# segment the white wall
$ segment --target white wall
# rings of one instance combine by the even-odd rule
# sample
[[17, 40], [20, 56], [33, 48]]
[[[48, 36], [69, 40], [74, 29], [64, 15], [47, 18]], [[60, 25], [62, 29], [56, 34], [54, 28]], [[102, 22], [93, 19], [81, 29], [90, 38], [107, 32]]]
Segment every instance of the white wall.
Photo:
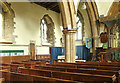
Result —
[[40, 29], [40, 19], [42, 19], [45, 14], [48, 14], [52, 19], [54, 23], [55, 29], [54, 29], [56, 41], [55, 44], [55, 46], [61, 46], [60, 43], [60, 39], [62, 36], [62, 31], [60, 29], [60, 25], [61, 23], [60, 18], [60, 14], [42, 7], [36, 4], [27, 2], [11, 2], [11, 6], [15, 13], [15, 15], [14, 22], [17, 23], [13, 26], [15, 27], [14, 32], [13, 34], [17, 36], [15, 39], [16, 43], [13, 44], [16, 45], [21, 45], [21, 47], [17, 46], [2, 46], [2, 48], [7, 50], [12, 49], [23, 49], [25, 52], [26, 55], [28, 52], [28, 46], [24, 47], [25, 45], [29, 45], [30, 41], [31, 40], [32, 40], [36, 41], [36, 45], [39, 46], [35, 48], [37, 48], [37, 53], [40, 54], [49, 54], [49, 50], [48, 48], [50, 47], [40, 47], [41, 45], [41, 41], [40, 34], [41, 36]]
[[12, 3], [12, 7], [15, 12], [15, 17], [14, 21], [16, 22], [15, 26], [16, 28], [14, 34], [18, 36], [15, 41], [16, 41], [16, 44], [26, 44], [28, 45], [30, 41], [30, 40], [34, 40], [36, 41], [36, 45], [41, 45], [40, 30], [40, 19], [42, 19], [45, 14], [48, 14], [52, 19], [55, 25], [55, 30], [56, 40], [56, 44], [54, 45], [59, 46], [60, 46], [60, 42], [59, 44], [60, 40], [59, 39], [62, 33], [60, 30], [59, 25], [60, 27], [60, 14], [59, 14], [55, 12], [50, 10], [46, 10], [46, 9], [40, 6], [33, 3], [21, 2], [16, 3], [18, 2], [14, 3]]

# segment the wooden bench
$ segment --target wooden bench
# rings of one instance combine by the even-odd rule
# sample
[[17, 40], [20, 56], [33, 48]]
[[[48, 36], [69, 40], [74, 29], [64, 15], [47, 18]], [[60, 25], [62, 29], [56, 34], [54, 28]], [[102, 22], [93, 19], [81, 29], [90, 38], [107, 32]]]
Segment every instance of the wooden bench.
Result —
[[66, 80], [78, 81], [82, 82], [80, 81], [85, 82], [107, 82], [111, 83], [115, 81], [116, 80], [116, 76], [115, 75], [111, 76], [101, 75], [88, 74], [80, 73], [66, 72], [62, 72], [47, 70], [42, 70], [38, 69], [40, 70], [35, 69], [21, 68], [21, 73], [29, 74], [32, 75], [30, 74], [34, 75], [38, 75], [50, 77], [51, 76], [53, 78], [65, 79]]
[[6, 80], [4, 78], [0, 78], [0, 83], [2, 83]]
[[119, 71], [105, 70], [96, 70], [90, 69], [78, 68], [80, 69], [72, 68], [61, 67], [47, 66], [35, 66], [35, 69], [39, 69], [48, 70], [57, 71], [68, 72], [81, 73], [92, 74], [99, 75], [103, 75], [114, 76], [115, 75], [118, 82], [120, 80], [119, 77], [120, 79], [119, 72]]
[[58, 63], [54, 63], [57, 64], [65, 64], [78, 65], [88, 65], [101, 66], [109, 66], [116, 67], [120, 67], [120, 64], [115, 64], [113, 63], [114, 64], [110, 63], [101, 63], [103, 62], [99, 63], [95, 62], [97, 63], [93, 62], [95, 63], [91, 62], [93, 63], [68, 63], [64, 62], [60, 62]]
[[12, 83], [10, 82], [14, 83], [18, 82], [19, 83], [19, 82], [24, 83], [40, 83], [40, 82], [44, 83], [48, 82], [46, 83], [79, 83], [77, 81], [65, 80], [61, 79], [53, 78], [46, 77], [33, 75], [23, 74], [10, 72], [0, 71], [0, 73], [2, 73], [3, 78], [4, 76], [5, 82], [6, 83]]
[[65, 62], [65, 59], [54, 59], [54, 61], [53, 59], [54, 63], [59, 62]]
[[10, 63], [0, 63], [0, 66], [10, 66]]
[[24, 62], [11, 62], [11, 64], [19, 64], [19, 67], [23, 67], [24, 66]]
[[10, 64], [10, 68], [11, 72], [18, 72], [19, 71], [19, 67], [32, 68], [34, 68], [34, 66], [39, 65], [45, 65], [47, 63], [33, 61], [28, 61], [30, 62], [13, 62]]
[[[118, 66], [116, 67], [120, 66], [120, 62], [99, 62], [89, 61], [84, 63], [88, 64], [92, 64], [104, 66]], [[78, 62], [78, 64], [79, 64], [79, 63]]]
[[51, 77], [51, 72], [47, 70], [41, 70], [35, 69], [23, 68], [18, 68], [20, 69], [20, 73], [32, 75], [36, 75], [41, 76]]
[[119, 71], [120, 69], [120, 67], [116, 67], [106, 66], [101, 66], [87, 65], [79, 65], [65, 64], [48, 64], [46, 65], [53, 66], [65, 67], [72, 68], [82, 68], [93, 69], [97, 69], [106, 70], [110, 70]]
[[9, 71], [10, 71], [10, 66], [0, 66], [0, 70]]
[[35, 69], [50, 70], [55, 71], [70, 72], [81, 73], [93, 74], [106, 75], [111, 76], [116, 75], [118, 77], [119, 76], [119, 72], [118, 71], [104, 70], [98, 70], [88, 69], [78, 68], [80, 69], [72, 68], [61, 67], [47, 66], [35, 66]]
[[19, 65], [20, 64], [10, 64], [10, 71], [13, 72], [17, 72]]

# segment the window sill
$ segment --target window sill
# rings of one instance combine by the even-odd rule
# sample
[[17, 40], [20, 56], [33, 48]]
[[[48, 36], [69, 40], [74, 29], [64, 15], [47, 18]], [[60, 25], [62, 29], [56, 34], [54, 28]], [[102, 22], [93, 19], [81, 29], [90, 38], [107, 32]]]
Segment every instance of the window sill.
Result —
[[11, 42], [1, 42], [0, 40], [0, 44], [14, 44]]
[[11, 41], [6, 41], [5, 39], [1, 39], [0, 42], [0, 44], [13, 44], [13, 42]]

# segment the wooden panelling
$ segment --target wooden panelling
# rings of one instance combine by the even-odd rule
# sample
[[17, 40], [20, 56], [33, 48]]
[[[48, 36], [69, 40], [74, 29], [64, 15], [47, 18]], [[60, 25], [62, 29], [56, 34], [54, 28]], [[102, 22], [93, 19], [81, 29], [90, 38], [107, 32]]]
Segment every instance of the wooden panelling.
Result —
[[7, 63], [16, 62], [20, 62], [24, 60], [30, 60], [30, 55], [24, 55], [22, 56], [2, 56], [0, 57], [1, 61], [0, 63]]
[[[30, 55], [24, 55], [20, 56], [0, 56], [0, 63], [7, 63], [16, 62], [29, 61], [30, 59]], [[50, 54], [46, 55], [48, 54], [44, 55], [37, 55], [37, 59], [43, 59], [50, 58]]]

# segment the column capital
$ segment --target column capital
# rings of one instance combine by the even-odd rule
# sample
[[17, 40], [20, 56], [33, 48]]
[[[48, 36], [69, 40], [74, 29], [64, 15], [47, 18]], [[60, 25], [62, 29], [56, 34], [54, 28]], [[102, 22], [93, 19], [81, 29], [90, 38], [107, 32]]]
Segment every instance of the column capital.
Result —
[[71, 33], [76, 33], [77, 29], [69, 29], [71, 30], [67, 29], [65, 29], [62, 31], [64, 34]]

